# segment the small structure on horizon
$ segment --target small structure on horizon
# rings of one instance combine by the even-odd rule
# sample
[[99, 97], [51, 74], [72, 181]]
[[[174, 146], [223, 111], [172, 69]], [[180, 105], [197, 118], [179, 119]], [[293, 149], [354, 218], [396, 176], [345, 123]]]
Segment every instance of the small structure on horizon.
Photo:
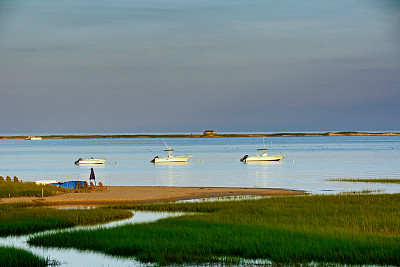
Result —
[[217, 134], [213, 131], [215, 130], [204, 130], [203, 135], [206, 136], [214, 136]]

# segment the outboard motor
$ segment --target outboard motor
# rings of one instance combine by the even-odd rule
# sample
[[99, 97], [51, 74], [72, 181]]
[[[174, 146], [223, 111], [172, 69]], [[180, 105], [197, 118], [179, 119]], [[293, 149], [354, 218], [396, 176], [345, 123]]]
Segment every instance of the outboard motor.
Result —
[[244, 157], [240, 159], [241, 162], [246, 161], [246, 160], [248, 157], [248, 155], [245, 155]]
[[157, 156], [152, 160], [149, 162], [154, 163], [155, 163], [156, 158], [160, 158]]
[[79, 165], [79, 161], [83, 159], [81, 158], [79, 158], [76, 162], [75, 160], [75, 164], [78, 165]]

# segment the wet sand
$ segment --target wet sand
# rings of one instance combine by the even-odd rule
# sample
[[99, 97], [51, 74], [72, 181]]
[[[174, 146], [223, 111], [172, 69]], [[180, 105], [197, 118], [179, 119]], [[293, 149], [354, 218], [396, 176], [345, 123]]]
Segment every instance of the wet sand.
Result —
[[90, 205], [113, 204], [143, 203], [158, 202], [168, 202], [172, 201], [220, 197], [233, 196], [244, 196], [248, 195], [257, 196], [278, 196], [301, 195], [306, 193], [303, 191], [269, 188], [238, 188], [216, 187], [182, 187], [148, 186], [109, 186], [106, 191], [96, 191], [80, 193], [71, 193], [48, 197], [41, 198], [35, 197], [27, 197], [5, 198], [0, 199], [0, 203], [33, 202], [41, 202], [52, 205]]

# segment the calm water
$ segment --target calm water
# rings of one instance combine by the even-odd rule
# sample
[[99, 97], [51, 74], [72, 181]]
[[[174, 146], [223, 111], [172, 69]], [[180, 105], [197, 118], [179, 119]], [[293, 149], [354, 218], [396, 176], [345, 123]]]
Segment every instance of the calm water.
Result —
[[263, 146], [263, 138], [178, 138], [166, 139], [169, 146], [175, 149], [175, 154], [194, 154], [188, 164], [153, 164], [149, 161], [156, 156], [166, 156], [165, 147], [161, 139], [79, 139], [27, 141], [23, 140], [0, 140], [0, 176], [16, 176], [24, 181], [49, 180], [63, 181], [70, 180], [88, 180], [91, 166], [76, 166], [73, 162], [79, 158], [94, 157], [106, 157], [109, 161], [103, 166], [94, 166], [97, 180], [106, 185], [190, 186], [261, 187], [299, 189], [314, 193], [339, 192], [369, 189], [387, 192], [400, 192], [400, 185], [392, 185], [357, 183], [329, 182], [327, 178], [400, 178], [400, 136], [367, 136], [363, 137], [277, 137], [264, 139], [270, 154], [286, 154], [285, 158], [279, 163], [243, 163], [238, 160], [245, 155], [253, 155], [257, 153], [256, 149]]

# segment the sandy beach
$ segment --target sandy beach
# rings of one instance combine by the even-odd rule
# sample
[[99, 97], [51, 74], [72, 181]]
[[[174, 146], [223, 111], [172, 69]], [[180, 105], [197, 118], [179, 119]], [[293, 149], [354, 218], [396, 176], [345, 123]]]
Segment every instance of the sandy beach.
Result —
[[79, 193], [71, 193], [42, 198], [32, 197], [0, 198], [0, 203], [35, 202], [41, 202], [53, 205], [90, 205], [113, 204], [143, 203], [156, 202], [167, 202], [172, 201], [220, 197], [253, 195], [254, 196], [276, 196], [299, 195], [305, 194], [304, 191], [291, 190], [275, 188], [238, 188], [216, 187], [175, 187], [153, 186], [109, 186], [106, 191], [98, 191]]

